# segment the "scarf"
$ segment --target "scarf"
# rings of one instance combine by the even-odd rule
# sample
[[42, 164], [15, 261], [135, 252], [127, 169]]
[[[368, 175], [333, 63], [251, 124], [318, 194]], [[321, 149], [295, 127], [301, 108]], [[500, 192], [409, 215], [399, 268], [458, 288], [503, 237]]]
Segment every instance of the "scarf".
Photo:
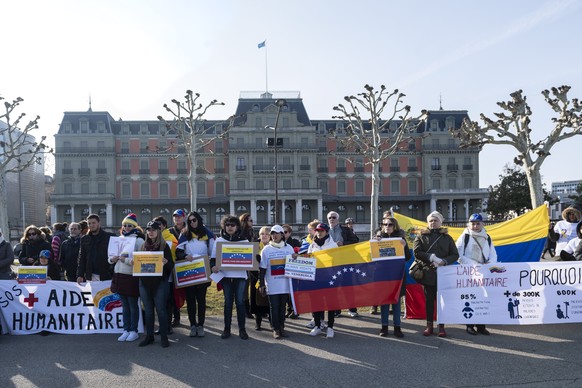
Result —
[[485, 257], [482, 246], [483, 247], [488, 243], [487, 234], [484, 228], [479, 232], [476, 232], [469, 229], [469, 233], [471, 237], [476, 242], [472, 246], [472, 250], [471, 259], [479, 263], [484, 263], [485, 259], [483, 258]]
[[325, 236], [327, 237], [321, 238], [314, 237], [314, 239], [313, 241], [320, 247], [324, 245], [326, 240], [331, 236], [327, 235]]
[[129, 235], [135, 234], [136, 237], [138, 237], [138, 229], [136, 228], [134, 229], [133, 229], [129, 232], [122, 231], [122, 235], [126, 237], [131, 236]]
[[274, 241], [270, 241], [269, 244], [271, 246], [275, 248], [280, 249], [284, 247], [286, 243], [283, 240], [279, 243], [275, 243]]

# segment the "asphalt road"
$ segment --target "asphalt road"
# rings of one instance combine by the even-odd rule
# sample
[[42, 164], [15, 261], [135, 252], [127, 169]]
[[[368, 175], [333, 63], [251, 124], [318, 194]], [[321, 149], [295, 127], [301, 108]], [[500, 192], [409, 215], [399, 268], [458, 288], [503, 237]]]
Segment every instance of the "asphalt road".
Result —
[[170, 348], [161, 348], [158, 337], [155, 344], [140, 349], [135, 342], [117, 343], [117, 335], [56, 335], [0, 336], [0, 387], [75, 387], [79, 386], [96, 387], [122, 386], [127, 387], [273, 387], [323, 386], [472, 387], [505, 387], [509, 386], [546, 387], [582, 386], [582, 358], [580, 347], [582, 336], [582, 324], [519, 326], [489, 326], [492, 336], [469, 336], [464, 330], [464, 326], [452, 325], [448, 327], [449, 338], [422, 337], [423, 321], [403, 320], [404, 339], [398, 339], [391, 334], [385, 338], [377, 336], [380, 327], [379, 316], [364, 312], [360, 318], [343, 317], [336, 319], [336, 338], [311, 337], [304, 326], [309, 317], [286, 321], [290, 337], [282, 340], [274, 340], [270, 331], [254, 331], [254, 320], [247, 321], [250, 340], [240, 340], [235, 323], [232, 338], [221, 340], [222, 317], [209, 317], [206, 322], [207, 334], [205, 338], [190, 338], [184, 315], [181, 325], [170, 338]]

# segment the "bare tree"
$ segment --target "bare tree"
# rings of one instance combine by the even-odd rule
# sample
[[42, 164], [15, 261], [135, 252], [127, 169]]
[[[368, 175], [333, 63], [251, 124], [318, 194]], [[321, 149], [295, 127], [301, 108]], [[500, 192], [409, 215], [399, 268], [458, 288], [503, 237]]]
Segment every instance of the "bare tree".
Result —
[[496, 103], [505, 111], [493, 114], [498, 118], [494, 120], [482, 114], [480, 115], [483, 125], [466, 120], [458, 130], [450, 129], [451, 134], [460, 139], [462, 147], [482, 146], [486, 144], [498, 144], [509, 145], [515, 148], [518, 153], [513, 162], [523, 168], [526, 174], [530, 190], [531, 204], [534, 209], [543, 203], [544, 197], [540, 170], [543, 163], [550, 154], [551, 148], [557, 143], [573, 136], [582, 134], [581, 119], [580, 113], [582, 106], [577, 99], [568, 99], [568, 93], [571, 87], [566, 85], [541, 92], [547, 102], [558, 117], [552, 118], [553, 127], [549, 134], [541, 140], [536, 142], [531, 139], [530, 117], [532, 113], [521, 90], [511, 93], [512, 101]]
[[5, 109], [0, 115], [0, 226], [6, 235], [9, 236], [7, 193], [6, 174], [21, 172], [36, 163], [42, 164], [45, 154], [52, 154], [53, 150], [45, 144], [46, 136], [42, 136], [40, 141], [37, 142], [31, 132], [38, 128], [39, 115], [26, 124], [26, 113], [17, 113], [17, 109], [24, 100], [20, 97], [8, 102], [4, 97], [0, 96], [0, 101], [2, 101]]
[[[211, 107], [224, 105], [224, 103], [213, 100], [205, 105], [199, 102], [200, 94], [187, 90], [183, 101], [179, 101], [175, 99], [171, 100], [171, 105], [165, 104], [163, 106], [172, 117], [170, 120], [165, 120], [162, 116], [158, 116], [158, 120], [164, 122], [168, 131], [166, 135], [173, 135], [179, 143], [179, 145], [184, 147], [186, 157], [188, 161], [189, 171], [190, 210], [197, 210], [197, 191], [196, 187], [197, 165], [196, 161], [198, 153], [202, 152], [204, 148], [219, 139], [225, 138], [232, 124], [233, 118], [232, 116], [225, 127], [222, 123], [210, 125], [204, 117], [207, 112]], [[178, 149], [176, 142], [172, 142], [165, 150], [156, 149], [156, 152], [168, 152], [172, 153]], [[174, 157], [179, 157], [182, 155], [178, 154]]]
[[[347, 125], [342, 129], [331, 130], [330, 136], [336, 140], [346, 154], [359, 155], [363, 156], [363, 165], [372, 165], [372, 186], [370, 206], [370, 236], [372, 237], [378, 223], [378, 208], [380, 177], [380, 164], [386, 159], [402, 148], [404, 144], [407, 150], [408, 141], [412, 139], [412, 135], [427, 116], [427, 112], [423, 110], [419, 116], [411, 118], [411, 107], [402, 103], [405, 95], [396, 89], [389, 92], [383, 84], [378, 91], [371, 86], [366, 84], [364, 87], [365, 91], [354, 96], [345, 96], [346, 105], [342, 104], [333, 107], [339, 114], [333, 118], [345, 121]], [[337, 155], [343, 157], [353, 163], [352, 158], [335, 153]]]

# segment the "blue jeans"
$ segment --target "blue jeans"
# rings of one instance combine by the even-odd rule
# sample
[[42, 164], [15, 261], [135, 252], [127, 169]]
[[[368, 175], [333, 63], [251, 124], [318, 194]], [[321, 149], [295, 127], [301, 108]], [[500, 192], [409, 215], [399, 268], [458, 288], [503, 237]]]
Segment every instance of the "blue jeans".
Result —
[[123, 295], [119, 294], [122, 304], [123, 323], [123, 327], [124, 331], [132, 332], [131, 331], [137, 332], [138, 328], [139, 314], [138, 297]]
[[401, 305], [400, 303], [401, 299], [399, 298], [396, 304], [388, 305], [380, 305], [381, 319], [381, 324], [384, 326], [388, 326], [390, 305], [392, 307], [393, 319], [394, 326], [401, 326]]
[[285, 317], [286, 305], [288, 298], [289, 294], [277, 294], [273, 295], [268, 296], [270, 308], [271, 323], [273, 330], [279, 331], [284, 328]]
[[221, 281], [223, 288], [225, 301], [224, 302], [224, 323], [225, 329], [231, 329], [233, 301], [236, 303], [237, 318], [239, 330], [245, 329], [245, 323], [246, 317], [244, 301], [244, 293], [246, 280], [242, 278], [228, 278], [224, 277]]
[[150, 295], [149, 289], [144, 286], [140, 280], [139, 290], [145, 313], [145, 327], [146, 335], [153, 337], [154, 333], [154, 305], [157, 311], [158, 320], [160, 331], [160, 335], [164, 336], [167, 335], [168, 331], [167, 298], [168, 287], [166, 281], [160, 282]]

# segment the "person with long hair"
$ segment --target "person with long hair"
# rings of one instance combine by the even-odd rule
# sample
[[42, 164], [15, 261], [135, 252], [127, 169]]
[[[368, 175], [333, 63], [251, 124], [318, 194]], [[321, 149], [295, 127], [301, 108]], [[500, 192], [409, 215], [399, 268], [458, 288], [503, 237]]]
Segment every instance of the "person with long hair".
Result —
[[[212, 250], [210, 262], [212, 272], [217, 273], [220, 271], [224, 276], [220, 282], [223, 288], [224, 294], [224, 329], [221, 335], [222, 340], [231, 337], [231, 323], [232, 319], [233, 301], [236, 305], [236, 308], [239, 331], [239, 337], [244, 340], [249, 339], [245, 326], [245, 322], [246, 318], [244, 302], [244, 292], [247, 275], [247, 271], [243, 270], [219, 270], [216, 266], [216, 250], [217, 244], [215, 244]], [[224, 215], [220, 223], [221, 228], [220, 235], [216, 240], [216, 243], [223, 242], [248, 242], [248, 240], [241, 236], [241, 226], [239, 218], [233, 215]]]
[[[399, 297], [396, 303], [389, 305], [388, 304], [380, 306], [381, 321], [381, 330], [379, 335], [385, 337], [388, 335], [388, 331], [389, 311], [391, 306], [392, 310], [394, 327], [394, 335], [399, 338], [403, 338], [404, 336], [401, 329], [401, 298], [406, 294], [406, 285], [405, 276], [403, 276], [403, 280], [400, 292]], [[382, 220], [382, 226], [380, 235], [380, 239], [389, 238], [400, 238], [404, 249], [405, 261], [411, 260], [411, 253], [405, 238], [405, 233], [400, 228], [397, 220], [392, 217], [387, 217]]]
[[[250, 214], [251, 213], [244, 213], [238, 217], [241, 224], [241, 236], [251, 242], [256, 242], [257, 238], [253, 228], [254, 221]], [[254, 318], [251, 311], [250, 301], [249, 294], [249, 290], [252, 294], [252, 289], [250, 289], [250, 272], [248, 277], [245, 283], [244, 300], [246, 317], [250, 319]]]
[[[187, 213], [186, 222], [186, 226], [181, 233], [176, 251], [176, 257], [178, 261], [192, 261], [199, 256], [203, 256], [210, 257], [215, 243], [215, 238], [212, 232], [203, 224], [203, 220], [200, 214], [194, 211]], [[187, 306], [188, 316], [190, 323], [190, 337], [204, 337], [205, 333], [204, 329], [206, 306], [206, 295], [210, 282], [205, 283], [200, 283], [191, 285], [185, 288], [185, 293]]]
[[47, 250], [53, 251], [50, 243], [46, 241], [45, 235], [39, 228], [34, 225], [29, 225], [25, 230], [20, 242], [22, 248], [19, 254], [19, 261], [21, 265], [33, 265], [37, 260], [38, 262], [40, 251]]
[[[439, 212], [434, 211], [427, 216], [428, 227], [421, 230], [414, 241], [413, 250], [415, 260], [420, 262], [422, 266], [424, 274], [422, 280], [418, 281], [424, 286], [424, 293], [426, 301], [426, 315], [427, 325], [422, 335], [429, 336], [433, 334], [433, 323], [434, 313], [437, 291], [437, 267], [455, 263], [459, 259], [459, 254], [454, 240], [448, 233], [448, 229], [442, 226], [444, 218]], [[444, 324], [439, 324], [438, 333], [439, 337], [447, 337]]]
[[154, 306], [157, 312], [162, 347], [169, 347], [169, 342], [168, 337], [167, 294], [168, 290], [167, 283], [174, 267], [174, 263], [172, 259], [171, 249], [165, 241], [162, 236], [160, 223], [156, 221], [150, 221], [146, 227], [146, 238], [141, 251], [163, 252], [163, 271], [162, 276], [150, 276], [140, 277], [139, 282], [139, 290], [145, 313], [145, 328], [146, 336], [139, 344], [140, 347], [146, 346], [154, 342]]
[[[133, 255], [127, 251], [117, 256], [112, 256], [108, 258], [109, 263], [114, 265], [114, 271], [111, 283], [111, 291], [119, 295], [122, 303], [123, 325], [124, 331], [118, 338], [118, 342], [132, 342], [139, 338], [138, 330], [139, 312], [138, 298], [139, 296], [139, 278], [133, 276]], [[130, 213], [123, 219], [120, 234], [122, 238], [134, 240], [134, 251], [139, 251], [144, 243], [144, 236], [143, 232], [137, 223], [137, 217], [134, 213]]]

